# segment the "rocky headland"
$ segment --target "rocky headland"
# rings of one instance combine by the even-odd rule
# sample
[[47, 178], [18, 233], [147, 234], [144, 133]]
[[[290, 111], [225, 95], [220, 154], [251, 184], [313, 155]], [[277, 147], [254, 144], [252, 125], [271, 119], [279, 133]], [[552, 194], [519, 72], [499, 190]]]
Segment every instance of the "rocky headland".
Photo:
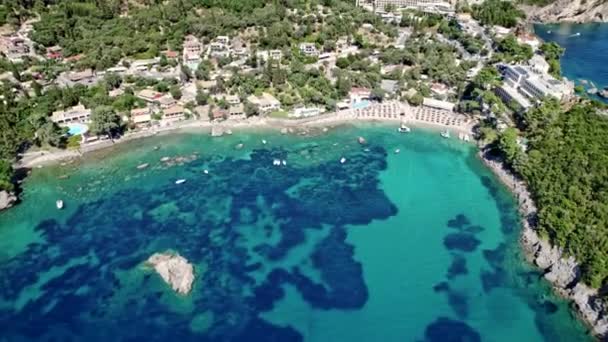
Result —
[[540, 269], [545, 279], [551, 283], [557, 293], [566, 298], [571, 300], [581, 316], [591, 327], [594, 334], [603, 338], [608, 338], [608, 308], [605, 303], [600, 297], [597, 290], [588, 286], [581, 281], [580, 267], [574, 257], [566, 255], [560, 248], [551, 245], [547, 240], [542, 238], [536, 228], [537, 209], [527, 188], [526, 184], [507, 169], [501, 161], [494, 158], [486, 152], [480, 152], [481, 159], [514, 194], [518, 201], [520, 213], [522, 217], [522, 230], [520, 239], [528, 260]]
[[10, 208], [17, 202], [17, 197], [13, 193], [3, 190], [1, 191], [0, 192], [0, 211]]
[[570, 22], [575, 23], [604, 22], [608, 22], [608, 1], [602, 0], [557, 0], [552, 3], [543, 7], [525, 6], [524, 11], [528, 14], [528, 18], [534, 21], [548, 23]]
[[167, 252], [163, 253], [156, 253], [149, 257], [147, 261], [148, 265], [152, 266], [165, 282], [171, 286], [173, 290], [180, 294], [186, 295], [191, 291], [194, 280], [194, 267], [185, 258], [174, 252]]

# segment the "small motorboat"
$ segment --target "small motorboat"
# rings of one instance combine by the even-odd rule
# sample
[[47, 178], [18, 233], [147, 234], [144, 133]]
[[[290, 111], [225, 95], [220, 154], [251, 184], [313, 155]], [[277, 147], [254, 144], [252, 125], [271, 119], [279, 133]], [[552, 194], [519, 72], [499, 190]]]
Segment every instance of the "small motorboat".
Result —
[[395, 149], [394, 153], [397, 154], [401, 153], [400, 152], [400, 149]]
[[262, 140], [262, 144], [266, 145], [267, 143], [267, 141], [266, 140]]
[[144, 163], [137, 166], [137, 168], [138, 170], [142, 170], [148, 167], [149, 165], [149, 163]]
[[278, 166], [282, 165], [281, 164], [281, 161], [277, 159], [274, 159], [273, 161], [273, 165]]
[[186, 179], [179, 179], [175, 181], [175, 184], [180, 185], [178, 184], [182, 184], [186, 182]]
[[361, 137], [358, 137], [358, 143], [364, 145], [362, 144], [366, 144], [366, 142], [365, 138]]
[[61, 210], [62, 208], [63, 210], [64, 204], [63, 200], [60, 199], [56, 201], [56, 205], [57, 209]]
[[205, 170], [203, 170], [204, 175], [205, 174], [209, 174], [209, 172], [206, 168]]
[[282, 165], [285, 166], [287, 165], [286, 160], [282, 160]]
[[340, 163], [343, 164], [346, 162], [346, 158], [342, 157], [340, 160]]
[[398, 129], [398, 132], [403, 133], [407, 133], [411, 132], [411, 129], [403, 123], [402, 123]]
[[447, 130], [441, 132], [441, 137], [445, 138], [447, 138], [445, 139], [450, 138], [450, 132]]

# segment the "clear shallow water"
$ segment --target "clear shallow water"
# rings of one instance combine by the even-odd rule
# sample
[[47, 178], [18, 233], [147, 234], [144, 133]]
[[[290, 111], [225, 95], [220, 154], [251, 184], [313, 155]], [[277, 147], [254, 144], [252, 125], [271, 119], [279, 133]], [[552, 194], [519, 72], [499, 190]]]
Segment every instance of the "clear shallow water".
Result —
[[583, 24], [565, 24], [539, 25], [535, 25], [535, 33], [545, 41], [554, 41], [566, 49], [565, 53], [561, 61], [562, 71], [564, 75], [578, 84], [582, 80], [592, 81], [599, 90], [608, 86], [608, 65], [606, 62], [606, 56], [608, 56], [608, 24], [597, 23]]
[[[139, 341], [188, 340], [207, 341], [481, 341], [580, 341], [588, 339], [584, 329], [573, 317], [566, 304], [552, 296], [546, 284], [522, 260], [517, 242], [518, 222], [512, 198], [476, 160], [473, 148], [439, 138], [437, 133], [398, 134], [392, 126], [345, 127], [317, 137], [283, 136], [273, 133], [250, 133], [214, 139], [202, 134], [184, 134], [140, 140], [87, 158], [84, 162], [35, 171], [25, 186], [24, 203], [0, 215], [0, 335], [8, 341]], [[179, 252], [195, 264], [197, 278], [191, 295], [177, 296], [157, 276], [141, 264], [152, 253], [169, 249]], [[182, 162], [160, 163], [162, 156], [183, 156]], [[58, 212], [53, 205], [57, 197], [65, 199], [66, 209]], [[272, 166], [273, 159], [286, 159], [287, 167]], [[357, 144], [356, 137], [363, 136], [370, 142], [365, 147]], [[146, 170], [136, 170], [137, 164], [151, 163]], [[188, 180], [180, 186], [173, 183], [180, 177]], [[242, 141], [244, 149], [233, 148]], [[343, 155], [348, 162], [338, 163]]]

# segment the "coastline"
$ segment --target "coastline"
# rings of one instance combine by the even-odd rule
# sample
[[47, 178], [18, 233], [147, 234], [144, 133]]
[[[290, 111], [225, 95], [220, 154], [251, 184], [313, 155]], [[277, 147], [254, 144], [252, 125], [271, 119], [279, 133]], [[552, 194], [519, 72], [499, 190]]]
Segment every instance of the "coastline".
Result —
[[520, 236], [520, 242], [527, 260], [538, 268], [557, 294], [571, 301], [579, 317], [590, 327], [593, 335], [604, 340], [608, 335], [608, 309], [600, 297], [597, 290], [588, 286], [581, 281], [580, 274], [580, 267], [573, 256], [567, 256], [560, 248], [551, 245], [549, 241], [541, 237], [537, 229], [537, 208], [525, 182], [519, 178], [506, 168], [503, 161], [490, 155], [487, 150], [481, 148], [477, 155], [481, 160], [510, 191], [516, 198], [521, 219], [522, 228]]
[[78, 158], [92, 152], [110, 148], [119, 144], [148, 137], [196, 130], [214, 135], [214, 130], [220, 131], [218, 137], [225, 134], [232, 134], [232, 130], [268, 129], [279, 130], [284, 134], [296, 134], [304, 132], [311, 128], [325, 128], [359, 122], [378, 122], [399, 124], [405, 119], [410, 126], [439, 132], [450, 128], [455, 133], [472, 134], [473, 122], [466, 126], [453, 126], [419, 120], [407, 116], [401, 117], [358, 117], [349, 112], [333, 112], [331, 113], [308, 118], [296, 119], [262, 118], [258, 117], [236, 120], [228, 120], [221, 122], [213, 122], [194, 119], [180, 122], [169, 126], [161, 127], [130, 133], [116, 140], [102, 140], [82, 146], [74, 150], [39, 151], [24, 154], [22, 159], [14, 165], [16, 169], [30, 169], [43, 167]]

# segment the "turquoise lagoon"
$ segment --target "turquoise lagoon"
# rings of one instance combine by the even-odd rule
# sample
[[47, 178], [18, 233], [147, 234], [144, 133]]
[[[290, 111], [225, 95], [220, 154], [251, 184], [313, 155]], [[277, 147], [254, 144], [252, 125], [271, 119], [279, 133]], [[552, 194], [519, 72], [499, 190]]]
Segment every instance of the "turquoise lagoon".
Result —
[[[24, 186], [23, 203], [0, 215], [0, 340], [7, 341], [315, 341], [578, 341], [591, 340], [566, 303], [553, 296], [539, 274], [524, 262], [517, 240], [520, 227], [513, 198], [477, 160], [474, 148], [453, 140], [442, 140], [437, 133], [418, 131], [405, 135], [386, 125], [343, 126], [325, 133], [305, 136], [284, 136], [274, 132], [239, 132], [233, 136], [213, 139], [202, 133], [182, 133], [139, 140], [88, 156], [81, 162], [35, 170]], [[170, 249], [178, 252], [195, 264], [196, 280], [191, 295], [178, 296], [142, 263], [153, 253]], [[63, 198], [67, 206], [62, 212], [55, 208], [55, 199]], [[273, 159], [286, 160], [287, 166], [273, 166]], [[367, 138], [367, 145], [357, 143], [359, 135]], [[149, 162], [149, 168], [137, 170], [136, 165]], [[176, 186], [175, 179], [185, 178], [188, 182]], [[168, 163], [159, 160], [166, 156], [173, 158]]]

